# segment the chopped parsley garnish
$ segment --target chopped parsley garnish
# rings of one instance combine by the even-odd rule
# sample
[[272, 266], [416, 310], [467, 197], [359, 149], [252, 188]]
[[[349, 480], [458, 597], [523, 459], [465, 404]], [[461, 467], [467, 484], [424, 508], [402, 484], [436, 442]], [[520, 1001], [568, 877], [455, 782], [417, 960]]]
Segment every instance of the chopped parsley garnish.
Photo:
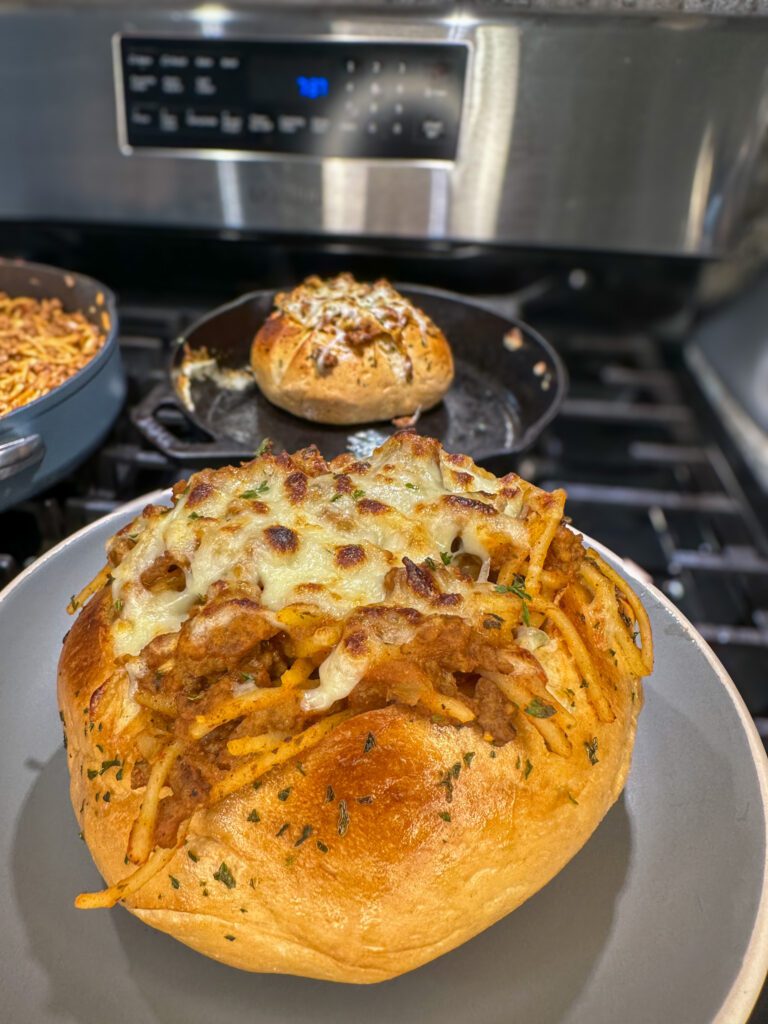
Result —
[[227, 941], [234, 942], [236, 937], [235, 936], [230, 934], [226, 934], [224, 937]]
[[528, 606], [527, 602], [523, 601], [522, 604], [522, 616], [523, 622], [525, 626], [530, 626], [530, 615]]
[[335, 794], [332, 786], [328, 785], [326, 792], [326, 802], [332, 802], [335, 798]]
[[533, 717], [544, 719], [552, 717], [556, 713], [556, 709], [551, 705], [541, 701], [536, 696], [525, 708], [525, 713]]
[[351, 496], [353, 500], [357, 500], [361, 498], [365, 495], [365, 491], [358, 488], [352, 492]]
[[252, 784], [254, 791], [258, 791], [261, 788], [262, 784], [262, 780], [255, 780]]
[[99, 775], [99, 769], [88, 769], [87, 772], [88, 778], [91, 780]]
[[103, 797], [103, 801], [106, 802], [110, 802], [111, 798], [111, 793], [108, 789], [104, 794]]
[[523, 600], [531, 601], [532, 597], [525, 589], [525, 577], [520, 574], [516, 575], [512, 584], [506, 585], [496, 585], [495, 590], [500, 593], [510, 593]]
[[437, 567], [435, 562], [431, 557], [427, 557], [424, 559], [424, 563], [429, 569], [434, 571]]
[[296, 762], [295, 765], [296, 769], [302, 776], [306, 776], [306, 772], [304, 767], [301, 762]]
[[193, 862], [196, 863], [200, 860], [198, 856], [193, 850], [188, 850], [187, 853], [188, 858]]
[[376, 743], [375, 736], [370, 731], [367, 735], [363, 750], [364, 753], [367, 753], [375, 747]]
[[117, 781], [121, 781], [123, 777], [123, 769], [121, 766], [116, 773], [115, 777]]
[[270, 488], [269, 482], [263, 481], [257, 488], [248, 490], [238, 495], [242, 499], [249, 500], [257, 498], [261, 495], [265, 494]]
[[171, 884], [174, 889], [180, 889], [180, 884], [179, 880], [175, 877], [171, 875], [167, 877], [169, 877]]
[[290, 827], [290, 822], [285, 822], [280, 828], [276, 834], [276, 837], [281, 837]]
[[332, 503], [337, 501], [341, 499], [344, 495], [340, 492], [336, 492], [330, 499]]
[[289, 797], [293, 787], [286, 787], [277, 794], [278, 800], [285, 802]]
[[450, 812], [442, 811], [438, 812], [438, 816], [444, 821], [448, 822], [452, 821]]
[[252, 809], [248, 815], [247, 818], [248, 821], [256, 823], [260, 822], [261, 819], [259, 814], [256, 809]]
[[440, 556], [441, 560], [446, 567], [451, 564], [453, 556], [448, 552], [440, 552]]
[[524, 774], [524, 778], [528, 778], [531, 773], [533, 769], [533, 765], [529, 759], [526, 759]]
[[264, 454], [267, 448], [271, 446], [271, 439], [267, 437], [262, 440], [257, 448], [254, 453], [254, 458], [258, 458], [260, 456]]
[[584, 741], [584, 746], [591, 765], [595, 765], [599, 762], [599, 758], [597, 757], [598, 743], [597, 737], [593, 737], [590, 741]]
[[566, 793], [569, 800], [573, 805], [578, 806], [578, 802], [569, 790], [566, 790]]
[[249, 683], [254, 681], [254, 676], [250, 673], [241, 672], [240, 677], [241, 681]]
[[471, 765], [472, 761], [476, 755], [474, 752], [468, 752], [463, 754], [463, 759], [464, 763], [467, 768]]
[[120, 766], [121, 762], [119, 758], [114, 759], [102, 761], [100, 771], [99, 769], [99, 774], [102, 774], [110, 768]]
[[360, 804], [372, 804], [374, 799], [372, 795], [365, 795], [365, 796], [357, 798], [357, 802]]
[[580, 688], [588, 688], [589, 684], [585, 678], [582, 678], [582, 679], [580, 683]]
[[119, 598], [114, 601], [114, 608], [115, 612], [119, 614], [123, 607], [123, 600]]
[[410, 490], [417, 490], [417, 489], [416, 485], [410, 482], [405, 482], [405, 487]]
[[221, 883], [228, 888], [231, 889], [236, 886], [236, 881], [225, 862], [222, 862], [217, 871], [213, 873], [213, 878]]
[[76, 610], [79, 606], [79, 602], [77, 600], [75, 595], [72, 595], [69, 603], [69, 607], [72, 611]]
[[458, 779], [461, 769], [461, 765], [458, 761], [451, 766], [450, 771], [454, 779]]
[[342, 799], [339, 803], [338, 828], [338, 833], [342, 838], [346, 833], [349, 826], [349, 816], [346, 801]]
[[446, 793], [446, 801], [450, 803], [453, 799], [453, 781], [454, 777], [450, 768], [440, 780], [439, 779], [438, 785], [445, 787]]
[[326, 853], [329, 851], [329, 847], [321, 840], [317, 840], [316, 843], [317, 847], [322, 853]]
[[188, 519], [193, 520], [195, 520], [201, 518], [201, 516], [198, 512], [192, 512], [188, 514]]
[[314, 830], [312, 825], [307, 824], [303, 826], [301, 833], [299, 837], [294, 844], [294, 847], [298, 847], [302, 845], [312, 834]]

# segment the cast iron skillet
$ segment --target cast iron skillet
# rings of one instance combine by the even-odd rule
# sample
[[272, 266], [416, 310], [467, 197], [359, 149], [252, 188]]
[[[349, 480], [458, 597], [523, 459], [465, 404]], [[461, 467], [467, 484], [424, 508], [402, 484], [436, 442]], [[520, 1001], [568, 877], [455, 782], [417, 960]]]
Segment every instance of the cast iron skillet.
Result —
[[[349, 450], [362, 458], [397, 429], [392, 424], [379, 422], [356, 426], [329, 426], [300, 419], [270, 404], [254, 384], [245, 390], [230, 390], [211, 380], [195, 380], [191, 386], [192, 408], [187, 403], [177, 381], [186, 345], [193, 351], [205, 347], [223, 368], [248, 367], [251, 340], [273, 308], [275, 290], [262, 290], [249, 293], [199, 319], [175, 343], [170, 369], [171, 387], [157, 387], [133, 413], [134, 422], [146, 437], [170, 457], [185, 463], [221, 464], [249, 457], [264, 437], [270, 437], [278, 447], [293, 450], [315, 443], [327, 458]], [[554, 350], [538, 333], [524, 323], [501, 316], [457, 294], [432, 288], [397, 284], [398, 290], [422, 309], [442, 328], [451, 343], [456, 363], [456, 379], [443, 403], [421, 416], [415, 428], [421, 433], [438, 438], [448, 450], [459, 451], [478, 459], [518, 452], [528, 447], [557, 412], [567, 388], [566, 371]], [[181, 442], [163, 424], [157, 413], [170, 404], [181, 406], [187, 416], [212, 439], [207, 443]]]
[[66, 311], [80, 310], [90, 321], [109, 327], [105, 343], [89, 363], [51, 392], [0, 418], [0, 510], [15, 504], [55, 483], [98, 446], [110, 428], [121, 407], [125, 394], [125, 385], [118, 344], [118, 320], [114, 294], [102, 284], [88, 277], [56, 268], [22, 261], [0, 259], [0, 290], [12, 296], [27, 296], [38, 299], [59, 298]]

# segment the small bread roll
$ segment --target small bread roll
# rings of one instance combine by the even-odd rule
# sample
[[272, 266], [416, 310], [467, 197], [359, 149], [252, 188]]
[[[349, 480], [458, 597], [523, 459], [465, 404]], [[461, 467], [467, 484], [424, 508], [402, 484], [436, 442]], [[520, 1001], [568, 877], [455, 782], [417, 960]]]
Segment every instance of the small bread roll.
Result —
[[449, 389], [455, 372], [450, 347], [442, 331], [421, 311], [383, 279], [371, 284], [357, 282], [349, 273], [325, 281], [313, 275], [289, 293], [277, 293], [274, 310], [258, 332], [252, 345], [251, 362], [260, 389], [272, 403], [304, 419], [331, 424], [354, 424], [406, 416], [435, 406]]

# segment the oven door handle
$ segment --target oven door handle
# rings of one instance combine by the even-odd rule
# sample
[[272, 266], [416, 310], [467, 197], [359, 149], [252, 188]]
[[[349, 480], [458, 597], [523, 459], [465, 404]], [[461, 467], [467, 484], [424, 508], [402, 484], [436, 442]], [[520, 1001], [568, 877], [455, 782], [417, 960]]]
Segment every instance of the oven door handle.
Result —
[[46, 452], [45, 442], [38, 433], [0, 443], [0, 480], [7, 479], [36, 466], [43, 460]]
[[253, 452], [234, 443], [228, 444], [212, 439], [208, 441], [190, 442], [182, 440], [175, 436], [159, 418], [163, 410], [171, 410], [177, 415], [184, 412], [175, 395], [165, 384], [159, 384], [130, 412], [132, 421], [143, 437], [158, 449], [168, 458], [180, 464], [200, 467], [229, 464], [243, 461], [253, 457]]

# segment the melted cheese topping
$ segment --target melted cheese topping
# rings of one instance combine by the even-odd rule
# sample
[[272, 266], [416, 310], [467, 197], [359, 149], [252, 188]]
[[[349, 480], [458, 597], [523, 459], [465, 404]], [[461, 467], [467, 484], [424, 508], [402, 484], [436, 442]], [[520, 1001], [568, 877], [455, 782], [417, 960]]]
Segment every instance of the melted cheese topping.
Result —
[[329, 329], [333, 332], [332, 345], [344, 336], [341, 328], [359, 325], [366, 317], [373, 317], [383, 333], [398, 334], [410, 323], [416, 323], [423, 333], [436, 332], [436, 327], [428, 317], [403, 296], [385, 279], [370, 283], [357, 282], [350, 274], [341, 274], [334, 278], [325, 280], [312, 276], [291, 292], [277, 294], [275, 304], [277, 309], [291, 317], [308, 330]]
[[[266, 454], [245, 465], [196, 474], [169, 511], [149, 510], [130, 527], [136, 543], [113, 570], [112, 594], [118, 613], [112, 627], [116, 656], [135, 656], [158, 635], [178, 631], [197, 603], [203, 603], [212, 584], [222, 581], [260, 596], [261, 605], [274, 612], [294, 603], [314, 604], [323, 614], [339, 620], [357, 608], [387, 601], [386, 576], [407, 558], [418, 564], [429, 557], [440, 570], [451, 552], [469, 552], [483, 562], [514, 545], [521, 551], [527, 546], [531, 506], [543, 493], [511, 476], [499, 479], [474, 465], [468, 458], [447, 455], [436, 442], [406, 433], [393, 437], [364, 464], [343, 455], [318, 475], [306, 475], [290, 457]], [[349, 693], [363, 675], [365, 666], [337, 649], [320, 668], [320, 687], [305, 694], [305, 709], [320, 710]], [[183, 572], [183, 589], [151, 590], [152, 568], [157, 562], [178, 565]], [[495, 588], [455, 573], [449, 589], [456, 594], [481, 590], [486, 601]], [[419, 607], [419, 595], [409, 593], [408, 606]]]

